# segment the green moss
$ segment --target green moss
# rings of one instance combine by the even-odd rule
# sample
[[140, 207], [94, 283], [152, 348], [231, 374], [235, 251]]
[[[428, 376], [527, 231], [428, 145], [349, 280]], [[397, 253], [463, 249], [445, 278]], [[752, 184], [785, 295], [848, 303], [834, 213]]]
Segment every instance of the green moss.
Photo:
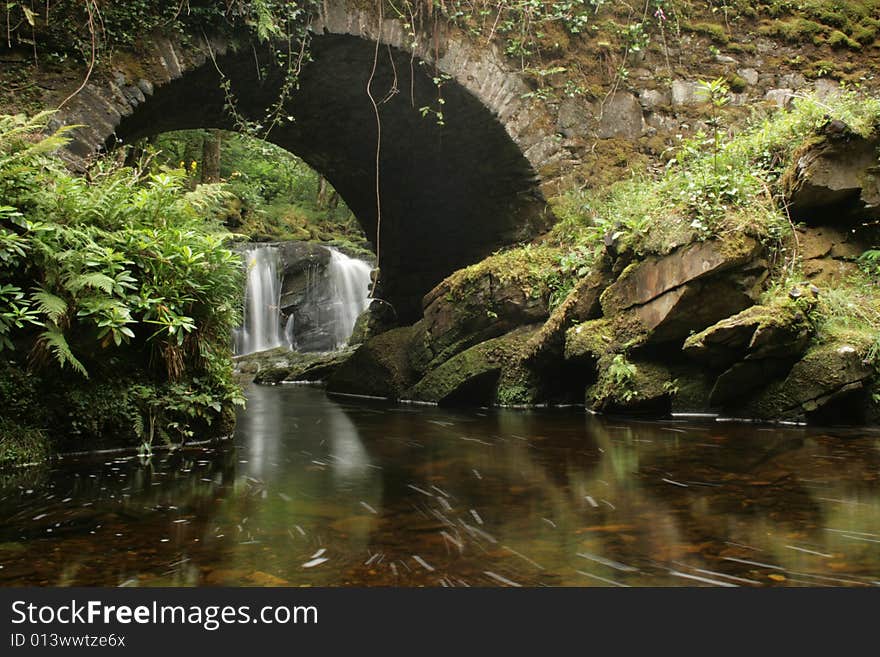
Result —
[[521, 365], [523, 346], [536, 331], [535, 327], [523, 327], [503, 336], [480, 343], [461, 352], [427, 373], [406, 395], [412, 399], [440, 403], [453, 403], [475, 405], [526, 403], [533, 397], [529, 392], [529, 374]]
[[758, 33], [767, 36], [778, 38], [793, 44], [800, 44], [812, 42], [817, 44], [822, 42], [824, 36], [829, 32], [828, 28], [820, 23], [804, 18], [793, 18], [766, 22], [758, 27]]
[[668, 413], [675, 390], [676, 383], [668, 367], [660, 363], [648, 361], [630, 361], [621, 354], [607, 356], [599, 361], [599, 377], [596, 383], [587, 390], [586, 402], [593, 410], [602, 412], [662, 415]]
[[547, 273], [557, 264], [560, 253], [558, 249], [553, 247], [534, 245], [528, 245], [497, 253], [475, 264], [455, 272], [445, 282], [448, 288], [448, 294], [451, 301], [466, 300], [473, 296], [476, 287], [483, 285], [487, 277], [501, 284], [513, 283], [525, 292], [527, 296], [536, 297], [549, 296]]
[[731, 92], [736, 93], [743, 93], [748, 87], [748, 82], [740, 76], [736, 74], [729, 74], [726, 79]]
[[704, 22], [697, 22], [693, 23], [682, 23], [682, 29], [710, 38], [714, 42], [720, 45], [727, 45], [730, 39], [723, 25], [718, 23]]
[[834, 48], [848, 48], [856, 51], [861, 49], [861, 44], [843, 32], [835, 29], [828, 37], [827, 44]]

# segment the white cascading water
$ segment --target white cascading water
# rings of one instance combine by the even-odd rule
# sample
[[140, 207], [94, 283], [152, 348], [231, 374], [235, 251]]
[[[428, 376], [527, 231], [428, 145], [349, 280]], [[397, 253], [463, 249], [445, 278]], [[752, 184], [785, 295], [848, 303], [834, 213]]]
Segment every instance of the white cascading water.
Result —
[[281, 289], [281, 280], [279, 268], [279, 257], [277, 248], [270, 246], [255, 246], [244, 251], [243, 256], [247, 272], [243, 324], [234, 334], [236, 356], [248, 354], [278, 347], [284, 344], [279, 308]]
[[327, 269], [327, 275], [333, 300], [332, 313], [334, 317], [328, 318], [337, 349], [345, 345], [352, 334], [356, 320], [369, 304], [369, 288], [371, 281], [371, 265], [361, 260], [349, 257], [333, 248], [329, 248], [330, 260]]

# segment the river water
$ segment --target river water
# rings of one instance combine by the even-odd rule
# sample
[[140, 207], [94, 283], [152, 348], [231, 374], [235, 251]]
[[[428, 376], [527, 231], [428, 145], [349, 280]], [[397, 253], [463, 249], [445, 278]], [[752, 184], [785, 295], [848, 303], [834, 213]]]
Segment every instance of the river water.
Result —
[[0, 490], [0, 585], [241, 585], [614, 586], [619, 585], [880, 586], [880, 433], [872, 429], [848, 432], [684, 421], [638, 422], [591, 417], [578, 410], [510, 411], [458, 411], [328, 397], [317, 387], [252, 387], [233, 441], [157, 456], [147, 463], [129, 455], [64, 459], [50, 470], [8, 477]]

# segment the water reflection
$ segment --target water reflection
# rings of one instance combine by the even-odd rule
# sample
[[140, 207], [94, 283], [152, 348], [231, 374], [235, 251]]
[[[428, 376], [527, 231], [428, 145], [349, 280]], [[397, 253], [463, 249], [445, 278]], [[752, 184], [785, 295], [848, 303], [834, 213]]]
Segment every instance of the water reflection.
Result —
[[320, 389], [288, 386], [251, 389], [249, 409], [242, 415], [234, 445], [181, 452], [145, 465], [129, 458], [64, 462], [30, 481], [9, 481], [0, 491], [0, 584], [252, 585], [811, 585], [876, 585], [880, 580], [880, 437], [876, 432], [833, 436], [813, 430], [713, 424], [624, 422], [590, 417], [576, 411], [462, 412], [327, 398]]

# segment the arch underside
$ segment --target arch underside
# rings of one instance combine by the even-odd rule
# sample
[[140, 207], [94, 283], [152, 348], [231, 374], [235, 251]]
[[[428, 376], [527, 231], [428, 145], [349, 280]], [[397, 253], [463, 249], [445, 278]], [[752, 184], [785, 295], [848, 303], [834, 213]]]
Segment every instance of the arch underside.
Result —
[[[546, 209], [533, 169], [492, 112], [455, 81], [446, 81], [442, 87], [444, 123], [441, 127], [433, 113], [422, 116], [421, 107], [440, 108], [434, 70], [405, 52], [381, 45], [372, 90], [380, 105], [382, 139], [380, 156], [381, 226], [380, 242], [381, 296], [394, 305], [402, 322], [412, 322], [421, 316], [421, 297], [452, 271], [477, 261], [502, 246], [533, 236], [547, 224]], [[350, 207], [375, 247], [377, 216], [376, 189], [377, 126], [373, 106], [366, 91], [375, 56], [375, 43], [351, 36], [319, 35], [311, 39], [311, 61], [301, 72], [298, 89], [282, 112], [295, 118], [272, 129], [267, 139], [295, 154], [327, 178]], [[163, 85], [117, 127], [116, 136], [126, 142], [173, 130], [204, 128], [234, 129], [216, 68], [210, 61]], [[258, 119], [277, 99], [282, 76], [276, 70], [261, 79], [254, 59], [269, 61], [269, 53], [246, 51], [217, 56], [217, 65], [229, 79], [241, 115]]]

